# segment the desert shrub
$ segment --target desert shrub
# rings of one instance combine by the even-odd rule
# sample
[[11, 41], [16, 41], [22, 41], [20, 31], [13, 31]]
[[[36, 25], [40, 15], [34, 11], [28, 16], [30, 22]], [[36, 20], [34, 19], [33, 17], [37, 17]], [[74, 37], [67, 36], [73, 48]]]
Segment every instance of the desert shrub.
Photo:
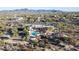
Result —
[[73, 46], [79, 45], [79, 41], [75, 39], [71, 39], [69, 42], [71, 43], [69, 44], [75, 45]]
[[68, 43], [69, 44], [75, 45], [79, 45], [79, 41], [76, 39], [71, 38], [73, 37], [60, 37], [60, 41], [61, 40]]
[[38, 42], [35, 40], [33, 40], [32, 43], [33, 45], [37, 45]]
[[6, 45], [5, 44], [5, 42], [1, 40], [0, 41], [0, 46]]
[[53, 19], [47, 19], [47, 22], [53, 22], [55, 20]]
[[4, 32], [0, 31], [0, 35], [3, 35], [3, 33]]
[[71, 39], [70, 37], [60, 37], [60, 41], [61, 40], [66, 43], [68, 43], [72, 40]]

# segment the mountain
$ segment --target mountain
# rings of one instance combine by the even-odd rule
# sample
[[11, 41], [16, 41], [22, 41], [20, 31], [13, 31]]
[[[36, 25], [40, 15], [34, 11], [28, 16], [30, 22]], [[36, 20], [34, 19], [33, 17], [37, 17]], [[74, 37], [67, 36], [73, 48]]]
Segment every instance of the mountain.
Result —
[[45, 13], [58, 12], [64, 12], [60, 10], [48, 10], [42, 9], [36, 10], [24, 8], [25, 9], [21, 9], [9, 10], [4, 10], [0, 11], [1, 12], [25, 12], [23, 13], [27, 12], [40, 13]]

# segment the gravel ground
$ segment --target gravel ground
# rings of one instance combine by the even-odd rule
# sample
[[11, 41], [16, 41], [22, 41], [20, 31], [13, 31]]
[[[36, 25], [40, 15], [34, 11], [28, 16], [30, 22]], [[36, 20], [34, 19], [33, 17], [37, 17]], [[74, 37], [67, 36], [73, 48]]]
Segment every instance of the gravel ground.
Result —
[[47, 43], [49, 44], [45, 44], [45, 47], [40, 46], [42, 47], [38, 46], [40, 45], [36, 45], [34, 48], [33, 45], [29, 44], [28, 42], [22, 41], [15, 41], [9, 40], [11, 41], [4, 41], [8, 43], [5, 43], [5, 45], [0, 46], [0, 51], [79, 51], [79, 48], [69, 44], [66, 44], [62, 42], [58, 45]]

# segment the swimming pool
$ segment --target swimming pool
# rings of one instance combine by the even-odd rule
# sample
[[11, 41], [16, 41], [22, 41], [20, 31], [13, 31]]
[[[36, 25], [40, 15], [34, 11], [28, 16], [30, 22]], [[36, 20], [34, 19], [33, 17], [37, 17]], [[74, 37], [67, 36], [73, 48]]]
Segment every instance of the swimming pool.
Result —
[[37, 36], [35, 35], [39, 34], [39, 32], [33, 31], [32, 34], [33, 36]]

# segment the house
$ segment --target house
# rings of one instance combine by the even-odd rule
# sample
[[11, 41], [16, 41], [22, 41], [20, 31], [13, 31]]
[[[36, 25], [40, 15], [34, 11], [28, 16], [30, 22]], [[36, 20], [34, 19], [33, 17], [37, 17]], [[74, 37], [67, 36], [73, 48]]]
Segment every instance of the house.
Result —
[[59, 18], [58, 22], [65, 22], [65, 19], [63, 18]]
[[15, 40], [21, 41], [22, 39], [22, 38], [18, 36], [19, 37], [13, 37], [10, 39]]
[[0, 39], [3, 39], [1, 40], [6, 39], [10, 39], [11, 38], [10, 35], [2, 35], [1, 37], [0, 35]]
[[[34, 23], [30, 26], [29, 25], [29, 29], [30, 39], [32, 37], [36, 37], [38, 35], [45, 35], [45, 34], [48, 29], [48, 28], [52, 27], [50, 28], [55, 29], [54, 25], [50, 25], [42, 23], [43, 22], [37, 23], [38, 22]], [[49, 22], [49, 24], [50, 24], [50, 23]], [[51, 31], [51, 33], [52, 33], [52, 32]]]

